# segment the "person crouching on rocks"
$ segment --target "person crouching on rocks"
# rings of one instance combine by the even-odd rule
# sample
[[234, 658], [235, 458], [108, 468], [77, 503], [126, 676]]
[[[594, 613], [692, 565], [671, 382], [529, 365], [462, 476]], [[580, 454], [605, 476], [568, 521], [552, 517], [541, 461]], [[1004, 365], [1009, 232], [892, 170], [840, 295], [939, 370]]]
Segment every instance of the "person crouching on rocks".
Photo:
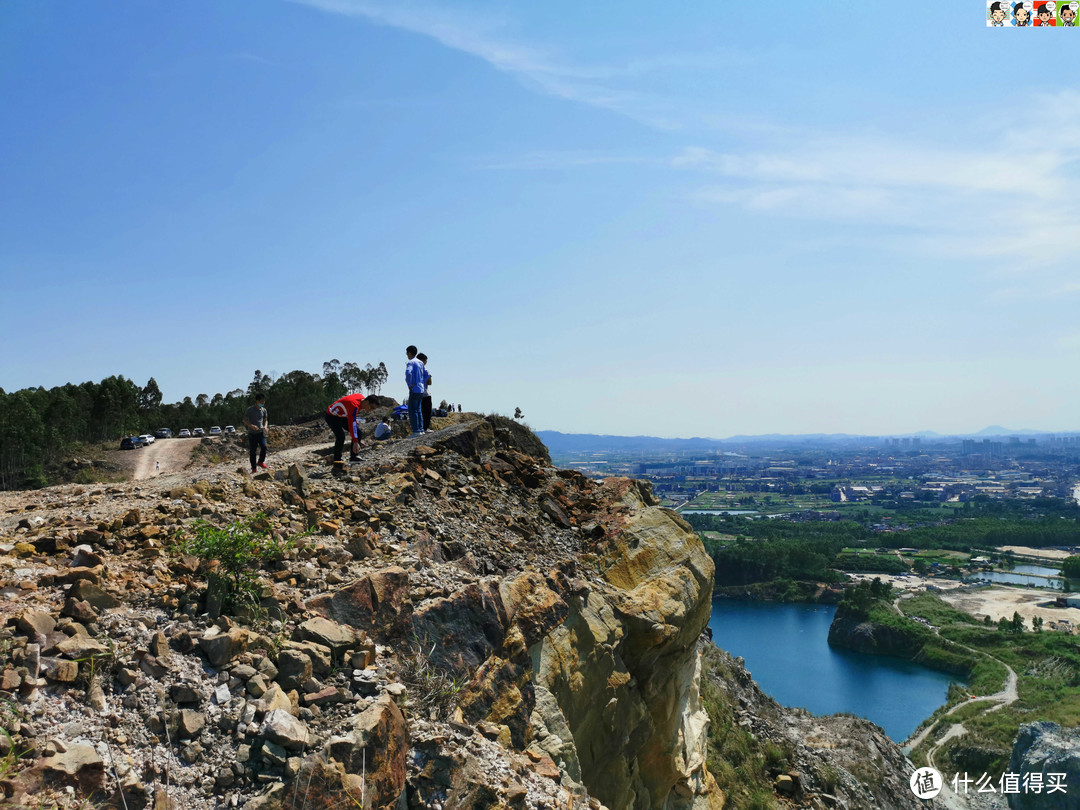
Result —
[[326, 422], [335, 435], [334, 462], [341, 462], [347, 430], [351, 435], [351, 448], [350, 461], [356, 461], [361, 447], [358, 419], [365, 397], [360, 394], [351, 394], [337, 400], [328, 407], [324, 417]]
[[376, 441], [390, 440], [392, 433], [392, 429], [386, 418], [384, 417], [377, 426], [374, 433], [374, 437]]

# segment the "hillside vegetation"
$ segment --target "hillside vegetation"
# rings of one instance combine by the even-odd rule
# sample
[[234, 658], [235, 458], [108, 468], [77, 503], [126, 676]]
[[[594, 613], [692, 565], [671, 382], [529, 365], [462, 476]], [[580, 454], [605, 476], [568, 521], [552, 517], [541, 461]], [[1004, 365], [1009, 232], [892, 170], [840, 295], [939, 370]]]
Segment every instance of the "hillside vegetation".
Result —
[[258, 392], [267, 395], [272, 424], [287, 424], [298, 417], [322, 413], [328, 404], [348, 393], [363, 391], [377, 394], [389, 376], [384, 363], [361, 368], [356, 363], [324, 362], [322, 375], [298, 370], [274, 378], [257, 370], [248, 386], [212, 395], [201, 393], [180, 402], [165, 405], [157, 382], [153, 377], [142, 387], [122, 376], [111, 376], [97, 383], [68, 384], [50, 389], [30, 388], [7, 393], [0, 389], [0, 490], [39, 487], [58, 481], [53, 467], [61, 460], [83, 452], [83, 445], [99, 442], [118, 442], [122, 436], [152, 432], [161, 427], [173, 428], [234, 424], [239, 426], [246, 408]]

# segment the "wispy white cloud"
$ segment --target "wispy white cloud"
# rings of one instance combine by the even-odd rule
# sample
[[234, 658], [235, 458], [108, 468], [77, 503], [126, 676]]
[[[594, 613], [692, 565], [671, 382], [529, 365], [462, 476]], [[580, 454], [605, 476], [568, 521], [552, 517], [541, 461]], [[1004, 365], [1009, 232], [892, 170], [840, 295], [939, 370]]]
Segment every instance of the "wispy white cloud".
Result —
[[618, 152], [601, 152], [566, 150], [552, 150], [550, 151], [533, 151], [518, 155], [498, 158], [487, 158], [477, 162], [479, 168], [494, 170], [554, 170], [607, 165], [652, 165], [662, 167], [667, 165], [665, 160]]
[[737, 206], [756, 213], [829, 222], [886, 225], [902, 230], [904, 247], [949, 257], [996, 260], [1005, 274], [1043, 273], [1043, 293], [1059, 295], [1074, 291], [1076, 285], [1062, 283], [1062, 262], [1080, 251], [1080, 93], [1066, 92], [1033, 100], [1020, 115], [992, 130], [957, 139], [972, 146], [959, 146], [938, 133], [935, 137], [789, 133], [772, 138], [768, 148], [717, 150], [687, 147], [672, 159], [672, 166], [699, 175], [702, 181], [695, 194], [700, 201], [723, 206]]
[[229, 60], [250, 62], [267, 66], [277, 66], [278, 63], [264, 57], [248, 52], [232, 52], [223, 57]]
[[326, 12], [355, 17], [429, 37], [447, 47], [482, 59], [497, 70], [509, 74], [541, 93], [611, 111], [659, 129], [674, 130], [682, 127], [685, 116], [670, 100], [626, 86], [628, 80], [663, 71], [704, 69], [737, 64], [746, 60], [745, 56], [732, 51], [698, 54], [659, 55], [611, 64], [586, 64], [539, 45], [523, 42], [512, 34], [510, 21], [493, 14], [477, 15], [462, 9], [409, 0], [291, 0]]

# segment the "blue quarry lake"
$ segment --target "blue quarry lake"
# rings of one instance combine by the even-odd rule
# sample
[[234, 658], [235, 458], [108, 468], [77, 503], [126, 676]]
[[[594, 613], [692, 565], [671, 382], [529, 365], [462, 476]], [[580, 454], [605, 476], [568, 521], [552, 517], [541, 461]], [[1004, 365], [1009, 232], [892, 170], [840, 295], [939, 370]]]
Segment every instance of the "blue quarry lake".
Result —
[[949, 684], [960, 679], [900, 659], [838, 650], [827, 645], [828, 630], [836, 609], [835, 605], [789, 604], [727, 600], [714, 600], [710, 622], [714, 643], [734, 656], [742, 656], [754, 679], [766, 693], [785, 706], [806, 708], [814, 714], [851, 713], [878, 723], [894, 741], [902, 742], [945, 700]]

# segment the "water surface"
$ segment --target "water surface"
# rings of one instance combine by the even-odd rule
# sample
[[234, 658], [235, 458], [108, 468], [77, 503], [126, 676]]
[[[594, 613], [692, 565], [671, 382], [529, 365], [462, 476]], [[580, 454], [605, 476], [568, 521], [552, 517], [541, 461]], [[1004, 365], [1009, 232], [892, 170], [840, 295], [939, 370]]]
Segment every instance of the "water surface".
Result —
[[1030, 587], [1037, 587], [1061, 590], [1063, 586], [1062, 580], [1057, 578], [1049, 578], [1041, 576], [1035, 576], [1012, 572], [980, 572], [969, 577], [964, 577], [967, 582], [982, 580], [987, 580], [995, 583], [1012, 584]]
[[900, 659], [838, 650], [827, 645], [828, 632], [836, 606], [714, 600], [710, 625], [715, 643], [733, 655], [745, 658], [747, 668], [762, 689], [783, 705], [806, 708], [815, 714], [849, 712], [877, 722], [894, 741], [902, 741], [945, 700], [949, 683], [960, 679]]

